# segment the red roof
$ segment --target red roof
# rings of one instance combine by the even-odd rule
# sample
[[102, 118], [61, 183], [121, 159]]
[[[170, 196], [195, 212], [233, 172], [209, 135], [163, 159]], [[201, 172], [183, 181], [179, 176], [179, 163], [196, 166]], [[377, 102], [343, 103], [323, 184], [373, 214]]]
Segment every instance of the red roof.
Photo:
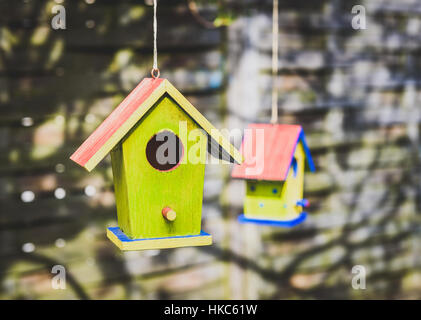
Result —
[[101, 124], [88, 138], [75, 152], [70, 159], [83, 166], [92, 158], [105, 143], [117, 130], [150, 95], [162, 82], [164, 79], [145, 78], [144, 80], [140, 82], [137, 86], [108, 117]]
[[274, 124], [250, 124], [245, 132], [243, 142], [240, 151], [244, 157], [244, 162], [240, 165], [235, 165], [231, 177], [256, 180], [281, 181], [286, 179], [298, 142], [302, 142], [303, 147], [307, 158], [308, 165], [311, 171], [314, 171], [314, 166], [307, 146], [305, 142], [304, 134], [301, 126], [297, 125]]

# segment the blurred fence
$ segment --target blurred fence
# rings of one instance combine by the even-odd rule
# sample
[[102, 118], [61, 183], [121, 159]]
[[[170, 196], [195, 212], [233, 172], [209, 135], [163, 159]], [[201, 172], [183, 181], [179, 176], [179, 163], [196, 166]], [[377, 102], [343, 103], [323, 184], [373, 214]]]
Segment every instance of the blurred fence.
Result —
[[[67, 30], [52, 30], [51, 25], [53, 1], [30, 0], [22, 1], [0, 0], [0, 298], [64, 299], [71, 298], [115, 299], [193, 298], [197, 299], [304, 298], [421, 298], [420, 191], [420, 97], [421, 1], [302, 1], [280, 1], [280, 122], [303, 124], [318, 172], [306, 175], [306, 194], [312, 204], [308, 220], [301, 226], [288, 230], [237, 224], [236, 217], [241, 211], [245, 183], [229, 179], [230, 166], [208, 165], [206, 170], [202, 227], [214, 236], [214, 246], [121, 253], [105, 237], [105, 227], [117, 224], [109, 158], [89, 174], [68, 159], [73, 151], [150, 70], [152, 63], [152, 8], [142, 0], [122, 1], [93, 0], [65, 1]], [[268, 122], [270, 117], [271, 1], [226, 1], [221, 9], [201, 0], [198, 13], [190, 12], [186, 1], [160, 0], [158, 14], [159, 30], [158, 43], [161, 74], [168, 79], [218, 128], [243, 128], [250, 122]], [[67, 290], [54, 290], [51, 286], [51, 267], [62, 264], [67, 270]], [[351, 9], [356, 3], [366, 6], [367, 30], [353, 30]], [[353, 290], [351, 268], [361, 264], [367, 268], [366, 290]], [[233, 22], [227, 27], [211, 28], [206, 22], [217, 18], [222, 9]]]

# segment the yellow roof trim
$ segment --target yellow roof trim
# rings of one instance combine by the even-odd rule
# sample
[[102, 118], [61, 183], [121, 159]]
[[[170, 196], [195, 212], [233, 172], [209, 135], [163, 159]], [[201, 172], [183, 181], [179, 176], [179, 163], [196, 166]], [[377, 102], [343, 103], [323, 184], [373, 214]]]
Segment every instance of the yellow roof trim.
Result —
[[239, 151], [222, 135], [220, 131], [213, 126], [183, 95], [167, 80], [165, 78], [164, 83], [166, 88], [166, 92], [170, 95], [185, 112], [190, 115], [193, 119], [202, 129], [206, 131], [208, 135], [222, 147], [229, 155], [233, 159], [240, 164], [243, 162], [243, 158]]

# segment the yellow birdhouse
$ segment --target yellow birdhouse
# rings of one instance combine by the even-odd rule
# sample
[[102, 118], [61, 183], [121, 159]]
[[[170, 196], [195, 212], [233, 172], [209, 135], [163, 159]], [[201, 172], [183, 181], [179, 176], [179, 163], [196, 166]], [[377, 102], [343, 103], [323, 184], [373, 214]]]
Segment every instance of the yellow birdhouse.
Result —
[[313, 172], [315, 168], [301, 126], [297, 125], [267, 124], [252, 124], [246, 129], [241, 150], [244, 157], [244, 162], [235, 166], [232, 173], [232, 177], [246, 179], [246, 195], [244, 203], [244, 214], [239, 217], [239, 222], [248, 222], [286, 227], [292, 227], [304, 221], [307, 215], [303, 210], [309, 203], [303, 196], [304, 173], [306, 167]]

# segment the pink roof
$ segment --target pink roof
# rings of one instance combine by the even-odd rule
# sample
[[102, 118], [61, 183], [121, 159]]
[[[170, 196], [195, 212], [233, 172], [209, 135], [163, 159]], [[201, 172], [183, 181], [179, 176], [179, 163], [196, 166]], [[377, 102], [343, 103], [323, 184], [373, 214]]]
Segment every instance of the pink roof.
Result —
[[83, 166], [89, 161], [116, 131], [150, 95], [162, 82], [164, 79], [145, 78], [138, 85], [121, 103], [100, 125], [88, 138], [74, 153], [71, 157], [71, 159], [80, 165]]
[[314, 166], [308, 148], [306, 144], [302, 127], [298, 125], [272, 124], [250, 124], [245, 132], [243, 142], [240, 151], [244, 157], [244, 162], [240, 165], [235, 165], [232, 174], [232, 178], [237, 178], [257, 180], [280, 181], [286, 180], [289, 170], [297, 144], [301, 141], [307, 158], [308, 165], [311, 171], [314, 171]]

